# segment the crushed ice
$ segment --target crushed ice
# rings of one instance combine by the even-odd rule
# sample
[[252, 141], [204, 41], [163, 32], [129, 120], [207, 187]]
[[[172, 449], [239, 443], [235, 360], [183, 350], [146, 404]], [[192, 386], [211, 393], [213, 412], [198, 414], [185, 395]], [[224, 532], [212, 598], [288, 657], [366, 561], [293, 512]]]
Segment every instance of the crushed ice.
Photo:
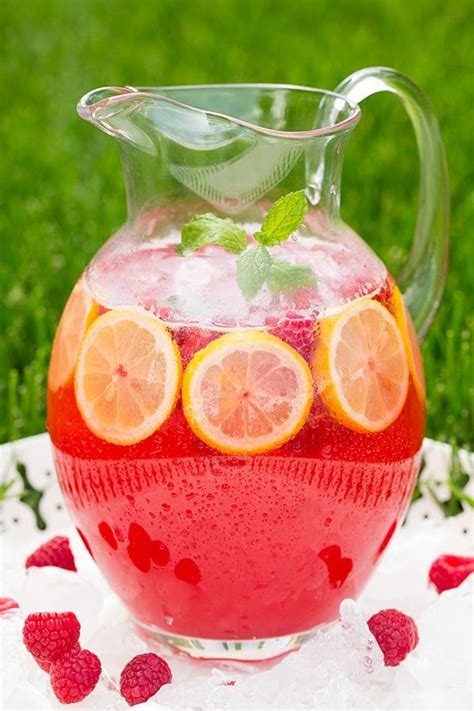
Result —
[[[405, 526], [395, 537], [379, 567], [357, 604], [348, 598], [341, 604], [339, 621], [320, 632], [300, 650], [277, 661], [265, 663], [198, 662], [162, 647], [158, 653], [166, 657], [173, 671], [173, 684], [164, 686], [152, 700], [133, 708], [151, 711], [225, 709], [234, 710], [362, 709], [471, 709], [473, 701], [473, 575], [457, 589], [439, 595], [426, 584], [431, 561], [444, 552], [472, 555], [472, 538], [462, 530], [472, 531], [472, 516], [467, 513], [439, 523], [424, 521]], [[36, 610], [74, 610], [82, 622], [82, 643], [100, 656], [104, 670], [100, 682], [92, 694], [73, 708], [111, 711], [129, 708], [117, 692], [120, 670], [130, 658], [146, 650], [146, 644], [134, 631], [121, 604], [109, 590], [73, 532], [69, 531], [80, 574], [52, 568], [23, 570], [23, 562], [31, 547], [13, 551], [6, 545], [2, 570], [2, 595], [15, 597], [22, 608], [0, 615], [0, 666], [2, 707], [5, 711], [59, 708], [60, 704], [51, 692], [47, 675], [39, 669], [21, 642], [21, 629], [25, 615]], [[385, 668], [382, 654], [366, 623], [371, 614], [386, 607], [395, 607], [415, 617], [419, 630], [420, 644], [399, 667]]]

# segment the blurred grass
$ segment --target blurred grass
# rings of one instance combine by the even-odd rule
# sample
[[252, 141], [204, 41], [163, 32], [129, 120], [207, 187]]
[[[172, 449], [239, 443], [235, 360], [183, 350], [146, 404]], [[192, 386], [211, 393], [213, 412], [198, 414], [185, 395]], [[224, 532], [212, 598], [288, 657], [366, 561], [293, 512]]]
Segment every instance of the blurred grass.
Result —
[[[208, 82], [275, 81], [333, 88], [344, 76], [361, 67], [377, 64], [392, 66], [409, 75], [425, 89], [434, 104], [446, 142], [452, 187], [452, 246], [450, 270], [443, 304], [423, 347], [428, 381], [428, 435], [472, 447], [474, 439], [472, 361], [474, 262], [473, 230], [474, 216], [474, 172], [470, 138], [473, 122], [474, 84], [472, 80], [474, 15], [471, 0], [357, 0], [164, 0], [134, 3], [123, 0], [3, 0], [0, 9], [3, 59], [0, 74], [3, 96], [1, 133], [4, 205], [0, 213], [1, 252], [0, 279], [3, 307], [0, 311], [0, 442], [44, 430], [44, 386], [50, 342], [63, 305], [78, 274], [103, 241], [126, 217], [119, 158], [113, 143], [75, 116], [75, 102], [87, 90], [103, 85], [151, 85]], [[392, 266], [400, 263], [410, 241], [416, 207], [417, 161], [413, 136], [402, 108], [392, 97], [380, 95], [363, 103], [363, 118], [348, 148], [343, 185], [343, 215]]]

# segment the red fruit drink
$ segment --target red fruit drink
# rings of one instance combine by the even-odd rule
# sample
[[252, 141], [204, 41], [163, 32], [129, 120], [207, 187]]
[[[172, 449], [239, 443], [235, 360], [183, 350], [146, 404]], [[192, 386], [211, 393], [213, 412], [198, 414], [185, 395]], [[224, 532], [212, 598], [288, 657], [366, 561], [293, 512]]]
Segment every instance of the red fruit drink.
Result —
[[[242, 455], [217, 451], [195, 433], [186, 419], [181, 396], [166, 421], [150, 437], [126, 446], [107, 441], [90, 431], [78, 407], [73, 378], [48, 392], [48, 421], [60, 484], [80, 535], [103, 574], [140, 625], [198, 656], [269, 657], [296, 646], [313, 627], [335, 620], [342, 598], [358, 596], [406, 510], [417, 474], [424, 426], [424, 400], [419, 378], [411, 367], [404, 403], [394, 421], [379, 432], [358, 431], [336, 416], [334, 408], [317, 386], [316, 356], [328, 314], [365, 299], [379, 304], [398, 320], [395, 285], [373, 254], [348, 233], [337, 250], [329, 245], [312, 246], [316, 273], [326, 270], [316, 290], [304, 290], [288, 299], [269, 298], [261, 308], [248, 308], [226, 275], [231, 256], [214, 247], [191, 257], [205, 278], [207, 316], [190, 308], [184, 320], [183, 311], [203, 294], [195, 282], [190, 296], [183, 284], [194, 276], [188, 263], [184, 273], [171, 245], [147, 248], [128, 255], [112, 255], [105, 250], [88, 273], [88, 283], [99, 305], [94, 314], [133, 304], [165, 319], [186, 368], [195, 354], [226, 332], [242, 329], [241, 314], [246, 307], [245, 326], [265, 329], [299, 352], [311, 368], [316, 383], [310, 411], [301, 427], [285, 444], [260, 454]], [[411, 363], [420, 357], [413, 342]], [[225, 290], [225, 299], [218, 298], [217, 290]], [[182, 300], [173, 297], [179, 288]]]

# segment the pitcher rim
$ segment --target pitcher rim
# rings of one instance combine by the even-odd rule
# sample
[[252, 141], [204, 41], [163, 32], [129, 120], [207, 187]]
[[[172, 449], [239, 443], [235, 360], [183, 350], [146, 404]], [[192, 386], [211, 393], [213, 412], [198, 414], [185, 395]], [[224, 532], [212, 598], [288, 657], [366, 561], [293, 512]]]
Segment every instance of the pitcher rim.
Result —
[[[97, 109], [122, 103], [131, 97], [138, 98], [149, 98], [158, 99], [190, 111], [223, 119], [239, 126], [271, 137], [291, 139], [307, 139], [331, 135], [345, 131], [355, 126], [359, 120], [362, 112], [359, 105], [342, 94], [329, 90], [301, 85], [292, 84], [268, 83], [228, 83], [194, 84], [161, 86], [155, 87], [150, 86], [142, 87], [127, 86], [123, 87], [109, 86], [93, 89], [82, 96], [77, 105], [77, 111], [81, 118], [90, 121], [94, 120], [93, 114]], [[224, 89], [280, 89], [302, 91], [320, 94], [340, 99], [350, 108], [351, 112], [349, 117], [341, 121], [315, 129], [299, 131], [286, 131], [264, 127], [224, 113], [199, 108], [160, 94], [159, 91], [182, 90]], [[96, 101], [92, 101], [94, 97], [108, 91], [111, 95]]]

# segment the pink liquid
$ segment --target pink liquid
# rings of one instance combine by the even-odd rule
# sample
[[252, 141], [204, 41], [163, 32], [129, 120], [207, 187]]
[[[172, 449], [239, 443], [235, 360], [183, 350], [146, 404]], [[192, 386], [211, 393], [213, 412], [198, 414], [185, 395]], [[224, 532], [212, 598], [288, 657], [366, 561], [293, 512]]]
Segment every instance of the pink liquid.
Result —
[[[266, 454], [249, 456], [229, 456], [213, 450], [195, 436], [185, 420], [180, 400], [170, 418], [151, 437], [131, 446], [117, 446], [100, 439], [90, 431], [79, 413], [72, 384], [48, 394], [48, 425], [53, 442], [59, 480], [76, 525], [103, 574], [139, 622], [172, 634], [221, 640], [239, 640], [274, 637], [303, 632], [335, 618], [342, 598], [358, 596], [403, 516], [415, 482], [424, 427], [424, 404], [410, 375], [409, 392], [399, 417], [381, 433], [360, 434], [334, 420], [316, 393], [308, 421], [290, 442]], [[363, 259], [343, 243], [341, 249], [314, 257], [316, 267], [327, 272], [314, 309], [315, 295], [300, 294], [291, 305], [267, 301], [241, 315], [246, 303], [225, 284], [229, 257], [210, 248], [207, 283], [193, 292], [188, 304], [205, 302], [205, 314], [182, 315], [182, 306], [157, 307], [157, 293], [169, 300], [177, 290], [186, 297], [185, 280], [202, 271], [176, 274], [176, 258], [171, 248], [154, 257], [152, 249], [139, 251], [134, 258], [103, 253], [93, 269], [102, 310], [126, 304], [148, 307], [169, 322], [185, 366], [195, 352], [222, 332], [226, 306], [231, 327], [254, 325], [271, 329], [289, 312], [290, 326], [278, 335], [298, 349], [310, 361], [312, 344], [301, 343], [294, 333], [308, 322], [317, 340], [319, 313], [370, 292], [390, 310], [392, 282], [368, 251]]]
[[99, 567], [137, 620], [169, 632], [212, 639], [241, 639], [278, 636], [306, 630], [335, 618], [343, 597], [357, 597], [389, 539], [405, 507], [418, 466], [418, 457], [393, 464], [354, 463], [320, 459], [256, 457], [247, 462], [231, 457], [202, 457], [198, 459], [81, 461], [57, 451], [56, 459], [60, 478], [78, 527], [85, 535]]

